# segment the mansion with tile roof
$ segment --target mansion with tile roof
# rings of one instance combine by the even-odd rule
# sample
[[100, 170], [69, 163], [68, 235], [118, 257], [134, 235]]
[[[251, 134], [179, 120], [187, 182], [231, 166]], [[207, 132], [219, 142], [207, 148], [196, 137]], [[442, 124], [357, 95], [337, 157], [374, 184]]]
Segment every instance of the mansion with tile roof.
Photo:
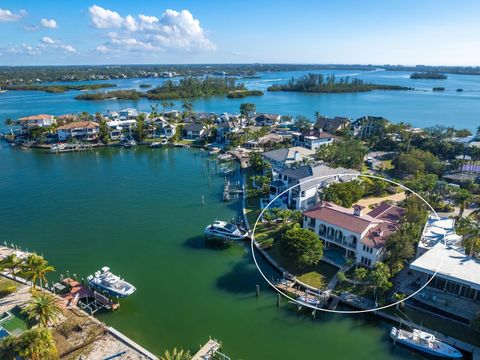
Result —
[[385, 247], [387, 237], [397, 230], [398, 224], [404, 213], [402, 208], [384, 203], [381, 204], [366, 214], [363, 213], [363, 208], [357, 205], [351, 209], [345, 208], [329, 202], [323, 202], [318, 205], [308, 210], [303, 212], [303, 227], [311, 230], [318, 234], [325, 247], [341, 249], [345, 252], [346, 256], [355, 258], [357, 262], [368, 267], [373, 267], [377, 261], [381, 261], [385, 258], [386, 252]]

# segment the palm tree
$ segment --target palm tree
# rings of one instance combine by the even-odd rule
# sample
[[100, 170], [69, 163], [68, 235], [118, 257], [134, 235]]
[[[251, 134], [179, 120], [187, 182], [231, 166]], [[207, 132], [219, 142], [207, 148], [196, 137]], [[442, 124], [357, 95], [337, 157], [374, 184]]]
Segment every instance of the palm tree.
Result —
[[163, 110], [163, 114], [165, 114], [167, 109], [173, 107], [174, 105], [174, 103], [173, 102], [169, 102], [165, 100], [161, 103]]
[[190, 115], [193, 109], [193, 105], [188, 99], [184, 99], [183, 101], [182, 108], [187, 116]]
[[[15, 279], [15, 275], [17, 268], [18, 270], [21, 266], [23, 261], [16, 256], [16, 254], [11, 254], [0, 260], [0, 271], [7, 270]], [[18, 285], [16, 281], [15, 283], [18, 289]]]
[[12, 126], [15, 125], [15, 121], [13, 119], [9, 118], [7, 118], [6, 120], [5, 118], [4, 124], [10, 128], [10, 131], [12, 136], [14, 135]]
[[48, 325], [56, 320], [63, 314], [62, 309], [57, 298], [53, 295], [46, 293], [42, 293], [44, 294], [33, 295], [30, 300], [22, 311], [22, 313], [26, 314], [29, 324], [33, 325], [38, 324], [43, 327], [48, 327]]
[[7, 337], [3, 339], [0, 343], [0, 359], [13, 360], [15, 360], [17, 355], [18, 355], [17, 350], [17, 338], [13, 336], [7, 336]]
[[24, 270], [29, 278], [32, 282], [32, 289], [35, 289], [37, 280], [40, 280], [40, 286], [43, 290], [43, 282], [46, 282], [46, 273], [55, 271], [54, 267], [48, 264], [48, 262], [44, 258], [40, 256], [35, 254], [30, 254], [27, 258], [24, 264]]
[[172, 352], [166, 350], [164, 354], [160, 359], [163, 360], [188, 360], [192, 359], [190, 352], [182, 349], [173, 348]]
[[472, 195], [469, 191], [464, 189], [459, 189], [455, 195], [455, 199], [457, 203], [460, 207], [460, 209], [458, 217], [461, 218], [465, 209], [467, 203], [471, 200], [472, 196]]
[[472, 256], [476, 257], [480, 252], [480, 222], [476, 221], [471, 217], [461, 218], [457, 223], [456, 227], [459, 234], [463, 236], [462, 245], [465, 249], [466, 253]]
[[58, 359], [58, 357], [54, 339], [50, 331], [45, 328], [38, 328], [27, 330], [20, 335], [17, 339], [17, 351], [19, 356], [25, 359], [34, 360], [49, 360]]

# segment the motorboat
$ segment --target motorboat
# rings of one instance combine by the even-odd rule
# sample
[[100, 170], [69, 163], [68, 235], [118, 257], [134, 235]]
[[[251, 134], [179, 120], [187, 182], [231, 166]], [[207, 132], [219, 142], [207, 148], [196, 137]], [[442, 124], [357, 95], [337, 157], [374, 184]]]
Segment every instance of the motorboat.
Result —
[[299, 302], [308, 306], [314, 306], [316, 307], [320, 305], [320, 300], [316, 298], [305, 296], [299, 296], [295, 299]]
[[134, 293], [136, 289], [133, 285], [122, 279], [118, 276], [111, 273], [110, 268], [105, 266], [99, 271], [95, 272], [95, 274], [87, 276], [87, 281], [92, 288], [99, 290], [115, 297], [122, 298], [126, 297]]
[[234, 224], [222, 221], [215, 221], [214, 223], [206, 227], [204, 232], [207, 237], [214, 238], [218, 238], [226, 240], [242, 240], [248, 236], [248, 232], [240, 228]]
[[452, 346], [438, 340], [433, 334], [417, 329], [413, 329], [409, 331], [392, 327], [390, 335], [394, 342], [400, 344], [424, 354], [443, 359], [459, 359], [463, 358], [462, 353]]

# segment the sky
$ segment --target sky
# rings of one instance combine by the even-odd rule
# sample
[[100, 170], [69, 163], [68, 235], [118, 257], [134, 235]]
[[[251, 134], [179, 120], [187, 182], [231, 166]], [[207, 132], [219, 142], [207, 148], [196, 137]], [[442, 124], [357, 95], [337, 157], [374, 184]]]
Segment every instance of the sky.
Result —
[[345, 64], [461, 65], [480, 66], [480, 0], [339, 0], [257, 1], [209, 0], [175, 1], [153, 0], [122, 1], [56, 0], [0, 0], [0, 65], [134, 64], [213, 63], [274, 63]]

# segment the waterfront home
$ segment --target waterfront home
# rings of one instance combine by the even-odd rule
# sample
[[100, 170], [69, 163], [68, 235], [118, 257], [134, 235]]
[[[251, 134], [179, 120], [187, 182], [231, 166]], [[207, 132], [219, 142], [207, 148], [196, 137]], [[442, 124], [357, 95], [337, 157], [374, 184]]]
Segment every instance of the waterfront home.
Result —
[[[459, 315], [461, 311], [464, 317], [469, 319], [468, 308], [479, 309], [480, 297], [480, 261], [466, 254], [465, 250], [462, 246], [462, 236], [455, 234], [455, 220], [451, 218], [439, 218], [431, 214], [423, 230], [421, 239], [418, 245], [415, 260], [410, 264], [409, 268], [419, 284], [423, 284], [432, 279], [427, 288], [429, 292], [415, 298], [419, 301], [426, 303], [430, 306]], [[462, 304], [460, 309], [455, 309], [455, 303]], [[449, 302], [450, 306], [445, 306], [445, 302]]]
[[131, 132], [137, 125], [137, 121], [133, 119], [128, 119], [130, 120], [115, 120], [109, 121], [106, 123], [108, 128], [109, 134], [110, 139], [114, 140], [118, 140], [121, 139], [124, 134], [127, 133], [131, 134]]
[[345, 117], [341, 117], [329, 118], [325, 116], [319, 116], [316, 121], [314, 125], [314, 130], [320, 130], [328, 132], [333, 134], [339, 131], [346, 129], [350, 126], [351, 122], [350, 118]]
[[228, 135], [232, 133], [239, 132], [241, 128], [239, 123], [235, 121], [227, 121], [220, 123], [217, 128], [217, 132], [216, 141], [218, 143], [224, 143], [228, 144]]
[[76, 114], [63, 114], [65, 115], [56, 116], [56, 123], [59, 124], [63, 124], [71, 122], [76, 121], [78, 117]]
[[118, 113], [120, 121], [121, 120], [135, 119], [139, 114], [137, 110], [133, 108], [129, 108], [121, 110]]
[[41, 114], [37, 115], [35, 115], [31, 116], [23, 117], [18, 120], [20, 124], [23, 128], [29, 129], [37, 127], [44, 127], [51, 126], [56, 123], [56, 121], [53, 115]]
[[303, 132], [291, 132], [292, 137], [292, 141], [294, 146], [300, 146], [315, 151], [322, 146], [332, 144], [336, 138], [335, 136], [325, 131], [321, 130], [311, 130]]
[[255, 127], [256, 126], [272, 126], [278, 124], [280, 120], [281, 116], [278, 114], [257, 114], [253, 119]]
[[355, 136], [362, 138], [367, 138], [373, 135], [378, 135], [388, 122], [388, 120], [383, 117], [373, 116], [366, 115], [356, 120], [351, 123], [351, 128]]
[[191, 140], [201, 139], [207, 136], [209, 132], [206, 126], [202, 124], [197, 123], [193, 123], [191, 124], [186, 126], [183, 131], [184, 135], [184, 138]]
[[326, 248], [336, 249], [346, 256], [354, 258], [356, 262], [368, 267], [374, 267], [377, 262], [383, 260], [386, 255], [385, 245], [387, 237], [397, 230], [399, 222], [404, 212], [402, 208], [384, 203], [372, 210], [368, 214], [364, 214], [364, 208], [355, 204], [352, 210], [329, 202], [321, 202], [316, 206], [303, 212], [303, 227], [311, 230], [318, 234]]
[[[324, 164], [320, 164], [315, 166], [306, 165], [295, 168], [287, 168], [277, 173], [270, 184], [269, 200], [272, 200], [287, 189], [289, 189], [287, 193], [283, 194], [280, 199], [290, 208], [300, 210], [304, 210], [317, 204], [320, 198], [319, 193], [324, 188], [335, 182], [345, 182], [357, 179], [359, 172], [353, 169], [337, 168], [333, 168]], [[290, 190], [289, 188], [295, 185], [299, 185]]]
[[261, 149], [270, 148], [274, 145], [284, 143], [285, 139], [285, 137], [277, 133], [270, 133], [263, 136], [261, 137], [256, 140], [252, 139], [241, 145], [245, 148], [253, 150]]
[[293, 147], [289, 148], [283, 148], [270, 151], [266, 152], [262, 154], [263, 159], [271, 165], [274, 173], [278, 172], [295, 164], [299, 164], [303, 162], [313, 160], [313, 156], [316, 155], [314, 151], [307, 149], [303, 147]]
[[88, 141], [98, 140], [99, 124], [95, 122], [89, 121], [77, 121], [64, 125], [57, 128], [57, 134], [59, 141], [64, 141], [72, 139]]

